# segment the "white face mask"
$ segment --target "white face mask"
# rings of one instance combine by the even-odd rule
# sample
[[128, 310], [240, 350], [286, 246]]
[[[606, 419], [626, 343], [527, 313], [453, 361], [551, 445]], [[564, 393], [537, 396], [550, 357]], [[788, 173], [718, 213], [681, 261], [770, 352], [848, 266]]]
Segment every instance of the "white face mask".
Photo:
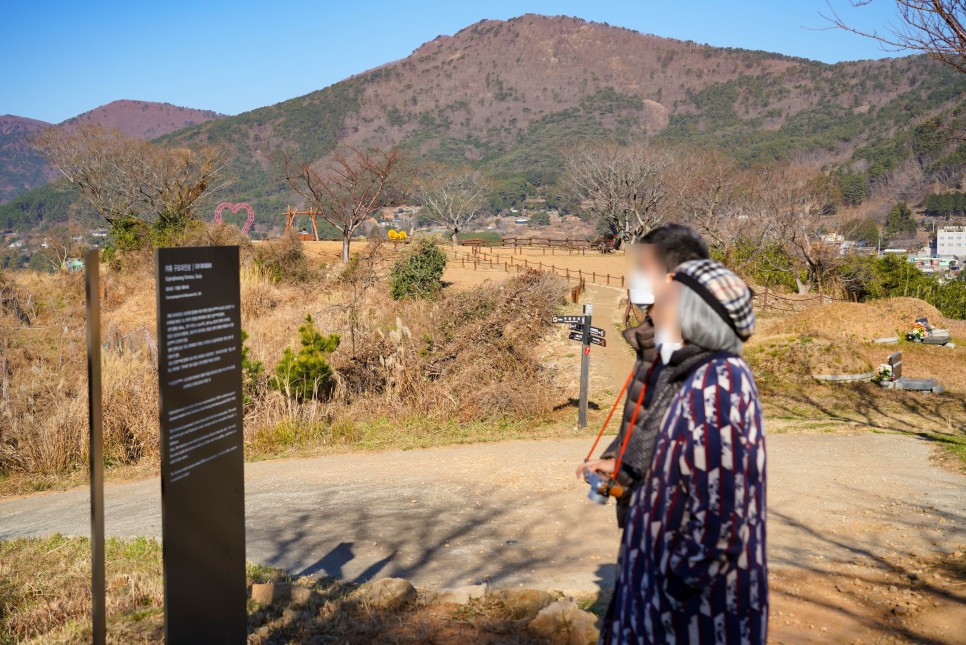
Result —
[[683, 346], [683, 342], [674, 340], [671, 340], [670, 336], [666, 330], [661, 327], [656, 327], [654, 334], [654, 341], [658, 348], [662, 362], [666, 365], [669, 361], [674, 352], [675, 352]]
[[638, 269], [632, 269], [629, 278], [629, 298], [631, 303], [638, 306], [645, 306], [652, 305], [655, 299], [652, 282], [649, 275]]

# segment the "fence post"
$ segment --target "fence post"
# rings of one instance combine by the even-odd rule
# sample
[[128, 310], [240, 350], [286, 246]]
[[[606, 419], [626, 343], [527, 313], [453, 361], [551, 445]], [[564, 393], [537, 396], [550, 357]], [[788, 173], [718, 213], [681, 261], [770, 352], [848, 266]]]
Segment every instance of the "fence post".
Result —
[[621, 277], [621, 287], [624, 288], [625, 281], [625, 277], [623, 274]]
[[592, 275], [592, 284], [596, 284], [596, 272], [593, 272]]
[[505, 262], [505, 272], [508, 273], [509, 273], [509, 266], [510, 266], [508, 262]]
[[570, 278], [570, 274], [569, 267], [567, 267], [566, 270], [566, 277], [568, 281]]
[[610, 276], [608, 273], [606, 276], [606, 285], [609, 286], [610, 284]]

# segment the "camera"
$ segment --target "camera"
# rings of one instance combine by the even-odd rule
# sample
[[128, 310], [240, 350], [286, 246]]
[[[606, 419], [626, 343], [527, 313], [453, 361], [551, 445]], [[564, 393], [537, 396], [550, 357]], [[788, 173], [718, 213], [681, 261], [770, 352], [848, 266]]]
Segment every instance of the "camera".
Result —
[[588, 499], [593, 502], [601, 505], [605, 505], [610, 497], [618, 498], [622, 496], [624, 491], [622, 486], [611, 478], [603, 476], [596, 472], [588, 472], [585, 472], [585, 481], [590, 485], [590, 489], [588, 493]]

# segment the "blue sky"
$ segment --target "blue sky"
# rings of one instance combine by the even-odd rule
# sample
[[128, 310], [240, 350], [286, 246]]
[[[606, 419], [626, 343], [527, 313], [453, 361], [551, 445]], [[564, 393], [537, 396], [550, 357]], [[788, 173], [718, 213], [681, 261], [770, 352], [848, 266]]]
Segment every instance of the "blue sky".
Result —
[[[0, 112], [57, 122], [118, 98], [158, 101], [234, 114], [305, 94], [372, 67], [407, 56], [422, 43], [442, 34], [450, 34], [484, 18], [504, 19], [527, 13], [571, 15], [652, 34], [713, 44], [766, 50], [831, 62], [889, 56], [874, 42], [844, 32], [808, 29], [826, 25], [818, 13], [827, 10], [826, 0], [698, 0], [671, 2], [660, 0], [529, 1], [513, 0], [422, 2], [287, 0], [264, 1], [100, 0], [5, 0], [0, 25]], [[895, 0], [874, 0], [867, 6], [852, 10], [847, 0], [830, 0], [840, 13], [862, 27], [882, 26], [895, 18]]]

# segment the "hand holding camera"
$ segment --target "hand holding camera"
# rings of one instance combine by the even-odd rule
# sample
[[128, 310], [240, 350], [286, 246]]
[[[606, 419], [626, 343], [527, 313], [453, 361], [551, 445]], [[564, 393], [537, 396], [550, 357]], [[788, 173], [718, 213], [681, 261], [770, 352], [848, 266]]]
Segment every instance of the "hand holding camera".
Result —
[[604, 506], [610, 497], [620, 498], [624, 491], [624, 487], [606, 473], [606, 465], [614, 466], [614, 459], [605, 459], [594, 462], [587, 462], [580, 467], [577, 472], [578, 478], [583, 474], [584, 480], [591, 486], [587, 496], [591, 501]]

